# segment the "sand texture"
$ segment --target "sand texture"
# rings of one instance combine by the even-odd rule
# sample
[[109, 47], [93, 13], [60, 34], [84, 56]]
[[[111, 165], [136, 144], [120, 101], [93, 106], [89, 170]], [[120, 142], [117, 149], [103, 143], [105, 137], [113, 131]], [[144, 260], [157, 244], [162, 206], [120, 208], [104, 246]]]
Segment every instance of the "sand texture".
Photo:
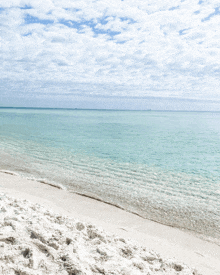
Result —
[[29, 203], [29, 201], [12, 198], [2, 193], [0, 197], [0, 274], [27, 275], [60, 274], [64, 275], [87, 274], [104, 274], [108, 275], [119, 274], [125, 275], [134, 274], [176, 274], [185, 275], [198, 274], [197, 271], [191, 269], [181, 263], [171, 260], [164, 260], [156, 253], [122, 238], [111, 236], [89, 223], [84, 223], [53, 212], [38, 204]]
[[220, 275], [220, 245], [211, 242], [179, 229], [153, 222], [108, 204], [83, 196], [72, 193], [44, 184], [0, 171], [0, 191], [1, 195], [0, 206], [0, 274], [30, 275], [35, 274], [191, 274]]

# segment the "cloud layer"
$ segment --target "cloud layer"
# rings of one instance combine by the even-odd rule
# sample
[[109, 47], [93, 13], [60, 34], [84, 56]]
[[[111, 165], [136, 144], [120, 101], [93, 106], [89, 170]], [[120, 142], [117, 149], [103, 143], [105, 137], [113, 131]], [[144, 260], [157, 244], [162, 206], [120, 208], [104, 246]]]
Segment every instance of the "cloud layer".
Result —
[[[61, 0], [8, 0], [0, 4], [0, 40], [1, 46], [0, 65], [2, 86], [0, 91], [3, 99], [9, 95], [29, 97], [41, 96], [41, 98], [47, 97], [52, 94], [59, 96], [72, 96], [147, 97], [152, 96], [157, 97], [220, 100], [219, 90], [220, 84], [220, 6], [219, 1], [192, 1], [187, 0], [153, 1], [114, 0], [108, 1], [96, 0]], [[22, 87], [21, 83], [26, 83], [26, 88]]]

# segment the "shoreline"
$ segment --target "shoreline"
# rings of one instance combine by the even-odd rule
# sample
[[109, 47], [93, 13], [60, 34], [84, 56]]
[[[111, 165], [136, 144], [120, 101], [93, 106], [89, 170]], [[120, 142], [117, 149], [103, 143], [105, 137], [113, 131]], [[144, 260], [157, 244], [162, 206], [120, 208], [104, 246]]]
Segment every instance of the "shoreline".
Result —
[[14, 176], [17, 176], [29, 181], [39, 182], [41, 184], [47, 185], [58, 189], [63, 190], [69, 193], [88, 198], [89, 199], [106, 204], [110, 205], [110, 206], [118, 208], [125, 212], [130, 213], [139, 217], [145, 220], [151, 221], [151, 222], [180, 230], [180, 231], [185, 232], [196, 237], [200, 239], [217, 245], [220, 246], [220, 239], [212, 236], [207, 235], [200, 233], [195, 230], [191, 230], [177, 225], [176, 226], [168, 223], [164, 223], [144, 216], [137, 212], [124, 208], [124, 207], [114, 203], [107, 201], [104, 200], [98, 196], [89, 192], [90, 193], [81, 193], [77, 191], [71, 190], [70, 190], [61, 184], [49, 181], [49, 180], [44, 179], [40, 178], [28, 177], [21, 175], [18, 173], [8, 170], [0, 170], [0, 173], [7, 174]]
[[220, 256], [220, 247], [216, 244], [211, 243], [196, 237], [187, 232], [151, 221], [131, 213], [125, 211], [119, 208], [91, 198], [77, 194], [68, 192], [42, 183], [20, 177], [11, 173], [0, 172], [0, 192], [19, 199], [25, 199], [34, 203], [38, 203], [60, 214], [68, 216], [85, 222], [89, 222], [104, 229], [107, 233], [116, 235], [126, 239], [130, 239], [140, 245], [152, 249], [158, 253], [164, 258], [174, 258], [178, 261], [182, 262], [193, 268], [197, 269], [199, 273], [206, 275], [215, 275], [219, 274], [220, 266], [219, 260]]

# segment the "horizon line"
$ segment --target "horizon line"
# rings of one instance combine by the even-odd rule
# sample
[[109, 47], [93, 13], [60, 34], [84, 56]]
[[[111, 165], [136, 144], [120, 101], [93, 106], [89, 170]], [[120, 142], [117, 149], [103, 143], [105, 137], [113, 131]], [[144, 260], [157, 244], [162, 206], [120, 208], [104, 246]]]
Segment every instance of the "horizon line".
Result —
[[202, 110], [173, 110], [147, 109], [110, 109], [112, 108], [107, 109], [97, 108], [98, 109], [84, 108], [77, 108], [59, 107], [23, 107], [5, 106], [0, 106], [0, 109], [36, 109], [49, 110], [47, 109], [54, 110], [79, 110], [98, 111], [142, 111], [165, 112], [216, 112], [220, 112], [220, 111]]

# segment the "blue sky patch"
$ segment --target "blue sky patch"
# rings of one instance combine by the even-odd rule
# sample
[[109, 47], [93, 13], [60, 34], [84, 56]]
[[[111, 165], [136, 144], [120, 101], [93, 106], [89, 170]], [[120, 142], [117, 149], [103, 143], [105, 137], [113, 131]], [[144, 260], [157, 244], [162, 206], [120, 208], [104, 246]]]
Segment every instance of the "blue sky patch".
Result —
[[[108, 22], [109, 17], [107, 16], [105, 16], [101, 18], [98, 20], [98, 23], [101, 23], [102, 25], [106, 25]], [[113, 18], [115, 18], [114, 16]]]
[[179, 31], [179, 35], [184, 35], [188, 32], [186, 31], [190, 29], [183, 29]]
[[54, 23], [54, 21], [52, 20], [42, 20], [36, 17], [32, 16], [28, 14], [27, 14], [24, 19], [25, 20], [25, 24], [32, 24], [37, 23], [46, 25]]
[[[82, 21], [78, 22], [73, 20], [66, 20], [63, 19], [59, 20], [59, 23], [64, 25], [70, 28], [73, 28], [78, 30], [79, 32], [83, 30], [85, 26], [86, 27], [90, 27], [96, 36], [97, 35], [102, 34], [106, 34], [112, 37], [118, 34], [120, 34], [120, 32], [112, 31], [108, 29], [109, 30], [104, 30], [97, 27], [96, 28], [96, 23], [93, 22], [93, 20], [86, 21]], [[106, 19], [108, 18], [106, 17], [107, 18], [103, 18], [99, 20], [98, 19], [98, 23], [101, 23], [102, 25], [106, 25], [108, 21]]]
[[120, 20], [123, 21], [127, 21], [128, 24], [133, 24], [137, 22], [131, 18], [125, 17], [120, 17]]
[[106, 34], [112, 37], [116, 35], [120, 34], [120, 32], [108, 30], [95, 29], [93, 30], [96, 35], [102, 34]]
[[205, 18], [201, 20], [202, 22], [210, 20], [213, 16], [220, 15], [220, 7], [216, 7], [218, 8], [215, 8], [215, 12], [211, 13], [210, 15]]
[[81, 10], [82, 9], [72, 8], [64, 8], [64, 10], [65, 10], [73, 12], [77, 12]]
[[78, 30], [82, 30], [85, 25], [90, 26], [92, 23], [92, 21], [85, 21], [79, 22], [72, 20], [66, 20], [63, 19], [59, 20], [59, 23], [64, 25], [70, 28], [74, 28]]
[[24, 36], [28, 36], [32, 35], [32, 32], [28, 32], [28, 33], [21, 35], [23, 36], [26, 37]]
[[177, 7], [172, 7], [168, 10], [170, 11], [174, 10], [179, 9], [179, 6], [175, 6]]
[[128, 41], [116, 41], [116, 44], [124, 44]]
[[22, 9], [31, 9], [33, 8], [29, 5], [24, 5], [26, 6], [19, 8]]

